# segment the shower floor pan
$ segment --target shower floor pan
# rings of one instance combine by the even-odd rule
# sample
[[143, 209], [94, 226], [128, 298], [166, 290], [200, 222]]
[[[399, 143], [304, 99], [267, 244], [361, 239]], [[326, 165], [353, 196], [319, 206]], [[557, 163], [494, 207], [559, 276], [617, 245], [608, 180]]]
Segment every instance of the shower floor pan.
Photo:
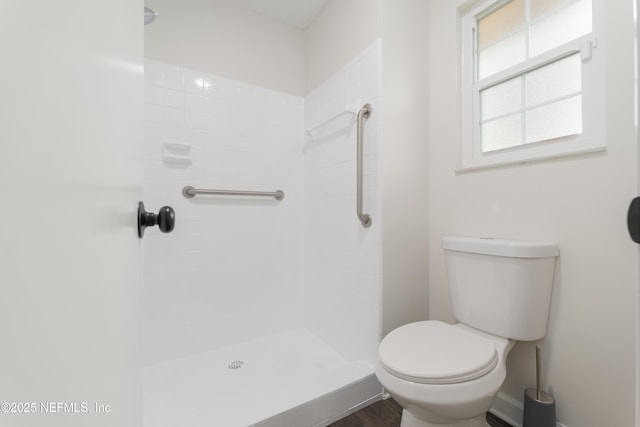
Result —
[[326, 344], [305, 329], [297, 329], [224, 348], [146, 367], [144, 374], [144, 427], [318, 427], [325, 426], [381, 398], [382, 388], [375, 378], [373, 365], [368, 362], [348, 362]]

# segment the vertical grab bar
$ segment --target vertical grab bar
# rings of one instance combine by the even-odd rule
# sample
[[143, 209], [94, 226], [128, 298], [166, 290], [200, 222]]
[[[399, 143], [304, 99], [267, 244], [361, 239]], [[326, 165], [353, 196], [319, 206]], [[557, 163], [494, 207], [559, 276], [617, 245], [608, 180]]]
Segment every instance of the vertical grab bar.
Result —
[[359, 111], [357, 115], [357, 216], [363, 227], [367, 228], [371, 226], [372, 221], [370, 215], [363, 213], [363, 135], [363, 119], [370, 117], [372, 109], [370, 104], [365, 104]]

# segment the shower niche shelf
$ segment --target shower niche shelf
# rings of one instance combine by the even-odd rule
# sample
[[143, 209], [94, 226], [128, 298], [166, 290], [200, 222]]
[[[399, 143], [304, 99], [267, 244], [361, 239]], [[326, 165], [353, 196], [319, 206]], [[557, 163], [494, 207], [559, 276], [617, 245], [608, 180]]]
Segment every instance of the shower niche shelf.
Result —
[[186, 167], [192, 165], [191, 150], [191, 146], [187, 144], [168, 142], [162, 143], [162, 160], [163, 164], [168, 165], [180, 165]]

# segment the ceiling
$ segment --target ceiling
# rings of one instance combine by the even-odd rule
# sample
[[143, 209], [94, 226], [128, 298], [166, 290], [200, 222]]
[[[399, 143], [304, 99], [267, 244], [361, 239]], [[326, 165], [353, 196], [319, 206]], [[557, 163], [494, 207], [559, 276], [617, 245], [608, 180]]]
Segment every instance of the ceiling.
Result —
[[312, 22], [328, 1], [329, 0], [234, 0], [235, 2], [255, 11], [261, 14], [305, 30]]

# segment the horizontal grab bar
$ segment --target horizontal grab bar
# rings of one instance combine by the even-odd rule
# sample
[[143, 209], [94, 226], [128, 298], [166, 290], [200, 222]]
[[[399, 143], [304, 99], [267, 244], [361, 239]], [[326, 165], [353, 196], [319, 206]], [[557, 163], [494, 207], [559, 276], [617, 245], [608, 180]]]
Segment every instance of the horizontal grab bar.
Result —
[[201, 189], [197, 189], [191, 186], [187, 186], [183, 188], [182, 195], [187, 198], [192, 198], [198, 195], [216, 195], [233, 196], [266, 197], [273, 197], [277, 200], [284, 200], [284, 193], [281, 189], [274, 192], [246, 191], [232, 190], [221, 190]]

